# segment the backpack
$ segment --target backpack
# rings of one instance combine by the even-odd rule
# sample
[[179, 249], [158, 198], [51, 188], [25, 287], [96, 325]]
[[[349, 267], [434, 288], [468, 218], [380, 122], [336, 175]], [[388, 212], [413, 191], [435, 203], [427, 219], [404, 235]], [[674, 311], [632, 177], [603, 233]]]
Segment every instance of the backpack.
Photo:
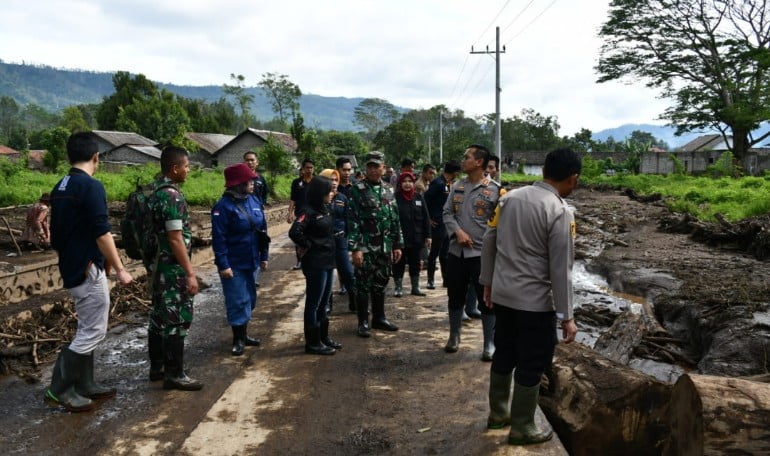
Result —
[[[137, 181], [135, 190], [128, 197], [124, 216], [120, 222], [123, 247], [128, 257], [137, 260], [142, 260], [146, 266], [154, 262], [158, 247], [153, 218], [148, 203], [153, 193], [153, 184], [142, 185]], [[156, 190], [171, 186], [163, 185]]]

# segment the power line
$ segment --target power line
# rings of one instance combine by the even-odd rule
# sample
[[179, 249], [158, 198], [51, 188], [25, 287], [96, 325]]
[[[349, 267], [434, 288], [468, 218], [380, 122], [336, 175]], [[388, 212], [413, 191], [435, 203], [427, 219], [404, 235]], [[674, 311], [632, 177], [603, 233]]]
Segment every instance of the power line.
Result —
[[512, 41], [524, 32], [546, 12], [559, 0], [554, 0], [536, 16], [523, 28], [515, 35], [510, 39], [508, 43]]
[[[456, 80], [454, 84], [451, 92], [449, 97], [450, 103], [447, 104], [451, 106], [451, 101], [454, 100], [454, 96], [459, 83], [462, 78], [465, 69], [470, 55], [466, 53], [466, 57]], [[499, 17], [508, 5], [511, 0], [507, 0], [504, 4], [500, 9], [496, 15], [490, 22], [489, 24], [476, 40], [474, 43], [479, 41]], [[477, 62], [476, 66], [475, 66], [471, 75], [465, 85], [462, 92], [458, 95], [458, 99], [462, 97], [465, 90], [473, 77], [473, 75], [478, 68], [479, 63]]]
[[534, 2], [536, 0], [530, 0], [528, 4], [523, 7], [519, 12], [503, 29], [501, 33], [505, 33], [521, 16], [525, 13]]
[[500, 15], [505, 9], [510, 2], [510, 0], [507, 0], [506, 2], [499, 11], [486, 28], [474, 42], [474, 44], [479, 41], [495, 22], [499, 17]]

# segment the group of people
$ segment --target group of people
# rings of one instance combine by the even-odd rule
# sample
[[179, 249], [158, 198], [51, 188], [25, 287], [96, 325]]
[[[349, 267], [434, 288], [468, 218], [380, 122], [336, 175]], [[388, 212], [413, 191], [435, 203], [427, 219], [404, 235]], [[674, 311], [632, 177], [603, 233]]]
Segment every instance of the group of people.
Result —
[[[306, 278], [305, 329], [306, 353], [331, 355], [342, 346], [329, 337], [328, 305], [333, 283], [333, 271], [336, 266], [350, 297], [350, 309], [358, 313], [358, 336], [370, 337], [371, 328], [397, 332], [398, 327], [385, 318], [385, 288], [391, 275], [394, 279], [394, 297], [403, 296], [403, 275], [408, 264], [412, 295], [424, 296], [419, 284], [419, 273], [427, 252], [427, 288], [434, 289], [437, 258], [448, 295], [449, 337], [444, 350], [450, 354], [459, 350], [463, 319], [473, 316], [482, 320], [483, 336], [482, 360], [491, 362], [489, 392], [490, 413], [487, 424], [491, 430], [510, 426], [508, 443], [518, 445], [546, 442], [553, 434], [538, 427], [534, 419], [541, 377], [553, 359], [558, 321], [566, 344], [575, 340], [577, 329], [573, 319], [571, 274], [576, 231], [574, 217], [564, 198], [576, 188], [581, 170], [581, 159], [570, 149], [553, 150], [546, 157], [542, 181], [507, 193], [496, 180], [500, 160], [482, 145], [472, 144], [466, 149], [461, 163], [447, 162], [438, 178], [432, 165], [425, 165], [419, 178], [415, 177], [413, 160], [403, 160], [400, 172], [389, 176], [393, 186], [386, 182], [384, 155], [373, 151], [366, 156], [364, 180], [350, 182], [350, 160], [340, 159], [335, 170], [323, 170], [318, 177], [312, 177], [313, 162], [305, 160], [302, 175], [291, 187], [306, 189], [300, 200], [293, 190], [290, 238], [296, 243], [299, 264]], [[369, 320], [369, 301], [372, 313], [371, 327]], [[355, 269], [352, 275], [348, 257]]]
[[[434, 167], [425, 165], [419, 178], [414, 173], [414, 161], [404, 159], [400, 172], [393, 176], [394, 187], [384, 181], [385, 157], [380, 151], [367, 154], [363, 178], [353, 182], [351, 161], [343, 157], [316, 177], [312, 160], [302, 162], [301, 176], [292, 183], [289, 236], [295, 243], [299, 266], [306, 279], [304, 319], [305, 352], [330, 356], [343, 347], [329, 335], [329, 315], [335, 268], [349, 297], [349, 310], [358, 313], [358, 337], [370, 337], [371, 330], [398, 331], [385, 315], [385, 289], [391, 276], [395, 279], [394, 296], [403, 296], [403, 275], [408, 265], [412, 295], [424, 296], [419, 283], [420, 266], [427, 260], [427, 287], [435, 290], [435, 267], [438, 258], [448, 296], [449, 336], [445, 349], [449, 354], [459, 350], [464, 313], [482, 318], [483, 340], [482, 360], [491, 361], [488, 428], [511, 426], [508, 443], [525, 444], [546, 441], [552, 436], [534, 425], [540, 378], [553, 359], [558, 320], [565, 343], [573, 341], [577, 330], [573, 319], [571, 273], [576, 229], [573, 216], [564, 199], [576, 187], [582, 166], [578, 155], [566, 148], [548, 153], [541, 182], [506, 193], [495, 179], [499, 162], [483, 145], [473, 144], [466, 149], [461, 163], [447, 162], [438, 178]], [[109, 301], [107, 277], [113, 270], [118, 284], [128, 285], [133, 279], [123, 266], [111, 234], [104, 188], [93, 176], [99, 166], [98, 142], [92, 133], [75, 133], [67, 141], [67, 156], [72, 167], [50, 192], [50, 243], [58, 254], [63, 283], [72, 295], [79, 322], [74, 338], [59, 354], [44, 398], [71, 411], [91, 410], [95, 399], [114, 397], [116, 391], [94, 381], [94, 349], [106, 335]], [[148, 329], [149, 380], [163, 380], [163, 389], [200, 390], [204, 384], [187, 376], [184, 369], [184, 341], [193, 319], [193, 297], [200, 289], [191, 260], [191, 234], [188, 205], [179, 186], [190, 172], [188, 151], [171, 146], [162, 149], [161, 172], [146, 203], [157, 248], [152, 260], [146, 262], [152, 307]], [[233, 334], [232, 355], [242, 355], [246, 346], [258, 346], [260, 341], [248, 335], [247, 326], [256, 305], [259, 271], [267, 269], [270, 243], [264, 211], [268, 187], [257, 171], [258, 159], [254, 152], [245, 153], [243, 162], [225, 168], [225, 192], [211, 210], [213, 251], [224, 294], [227, 319]]]

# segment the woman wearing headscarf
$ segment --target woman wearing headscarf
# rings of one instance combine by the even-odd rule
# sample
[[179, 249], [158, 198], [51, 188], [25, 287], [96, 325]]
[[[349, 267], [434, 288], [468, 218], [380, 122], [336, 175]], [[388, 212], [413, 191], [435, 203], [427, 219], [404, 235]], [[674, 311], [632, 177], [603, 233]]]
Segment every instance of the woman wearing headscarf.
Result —
[[299, 249], [302, 270], [306, 280], [306, 296], [304, 314], [305, 352], [309, 354], [324, 355], [332, 355], [342, 346], [328, 336], [329, 322], [326, 312], [326, 308], [333, 285], [333, 273], [335, 265], [335, 255], [334, 223], [328, 207], [332, 197], [332, 182], [327, 178], [318, 175], [309, 182], [307, 189], [306, 202], [290, 229], [289, 236]]
[[[333, 218], [334, 226], [335, 248], [335, 260], [337, 272], [341, 282], [347, 292], [349, 303], [349, 310], [356, 313], [356, 308], [354, 286], [354, 271], [350, 259], [347, 236], [347, 219], [349, 210], [348, 205], [348, 199], [342, 192], [338, 192], [339, 172], [334, 169], [324, 169], [319, 175], [330, 179], [332, 183], [332, 192], [334, 195], [331, 202], [331, 211]], [[330, 299], [330, 309], [331, 307], [331, 297]]]
[[411, 295], [426, 296], [421, 290], [419, 284], [421, 252], [423, 248], [430, 248], [431, 240], [431, 224], [427, 206], [422, 195], [415, 192], [415, 175], [410, 172], [402, 172], [399, 176], [396, 197], [399, 210], [399, 217], [404, 240], [403, 256], [393, 267], [393, 274], [395, 285], [394, 296], [399, 297], [403, 296], [403, 276], [407, 263], [409, 267], [409, 272], [411, 284]]
[[239, 356], [243, 354], [245, 346], [260, 346], [260, 340], [248, 337], [247, 326], [257, 299], [254, 276], [258, 268], [266, 271], [268, 263], [268, 247], [265, 243], [267, 227], [262, 204], [253, 194], [255, 174], [244, 162], [227, 167], [224, 171], [226, 191], [212, 209], [212, 245], [215, 256], [215, 261], [222, 285], [228, 322], [232, 328], [233, 335], [232, 356]]

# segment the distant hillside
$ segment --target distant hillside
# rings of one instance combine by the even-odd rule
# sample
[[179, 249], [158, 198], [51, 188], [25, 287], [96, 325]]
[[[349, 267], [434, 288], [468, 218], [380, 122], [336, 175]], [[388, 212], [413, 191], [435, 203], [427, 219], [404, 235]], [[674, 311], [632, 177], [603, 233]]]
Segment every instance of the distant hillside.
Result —
[[[34, 103], [50, 111], [58, 111], [70, 105], [100, 102], [103, 97], [113, 93], [112, 77], [114, 73], [79, 70], [59, 69], [52, 67], [7, 63], [0, 61], [0, 94], [13, 98], [20, 104]], [[327, 97], [311, 94], [304, 94], [299, 101], [307, 126], [328, 130], [357, 130], [353, 123], [353, 110], [364, 98]], [[214, 101], [223, 96], [221, 86], [182, 86], [170, 84], [156, 83], [161, 87], [184, 97]], [[256, 98], [251, 110], [260, 120], [269, 120], [275, 116], [261, 88], [253, 87], [246, 90]]]
[[[619, 127], [604, 130], [597, 132], [592, 135], [593, 139], [604, 141], [611, 136], [617, 141], [622, 141], [632, 134], [633, 131], [638, 130], [650, 133], [657, 138], [666, 142], [672, 150], [673, 149], [680, 147], [698, 137], [707, 134], [718, 134], [716, 130], [710, 131], [689, 133], [681, 136], [674, 136], [675, 128], [671, 127], [646, 124], [626, 124]], [[755, 138], [759, 137], [764, 134], [770, 131], [770, 121], [753, 132]], [[760, 142], [759, 146], [766, 147], [770, 147], [770, 137]]]
[[646, 124], [625, 124], [621, 126], [596, 132], [592, 136], [594, 140], [606, 141], [610, 136], [617, 141], [622, 141], [631, 135], [632, 132], [638, 130], [652, 134], [655, 138], [665, 141], [671, 149], [679, 147], [704, 134], [711, 133], [690, 133], [677, 137], [674, 133], [676, 129], [672, 127]]

